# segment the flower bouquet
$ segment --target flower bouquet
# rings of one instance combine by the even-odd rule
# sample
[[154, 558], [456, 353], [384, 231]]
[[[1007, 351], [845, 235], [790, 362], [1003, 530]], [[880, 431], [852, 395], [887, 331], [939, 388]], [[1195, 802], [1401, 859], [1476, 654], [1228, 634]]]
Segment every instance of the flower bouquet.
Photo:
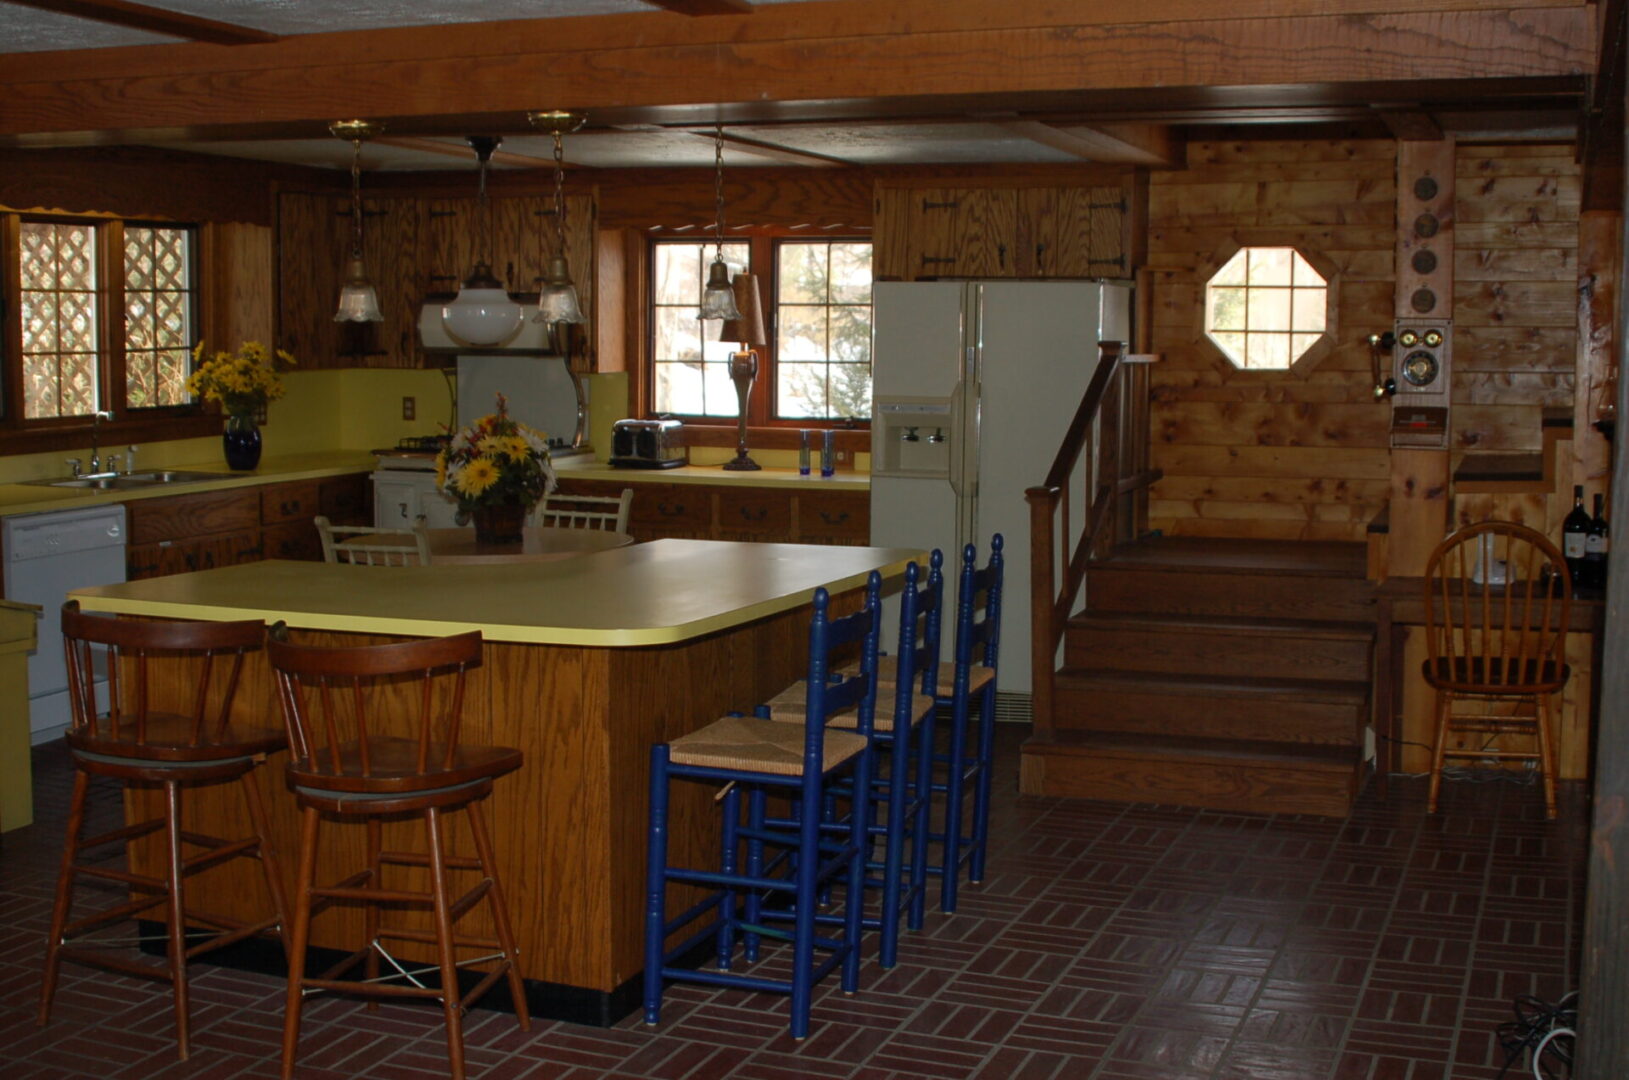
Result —
[[524, 522], [533, 509], [557, 484], [544, 434], [508, 416], [505, 396], [497, 395], [497, 411], [456, 432], [435, 460], [438, 487], [458, 502], [458, 521], [474, 520], [477, 542], [510, 543], [521, 541]]
[[186, 385], [189, 393], [220, 403], [227, 417], [223, 431], [223, 450], [229, 467], [236, 470], [253, 470], [261, 457], [262, 442], [255, 415], [270, 401], [282, 397], [284, 392], [281, 376], [274, 363], [295, 364], [293, 356], [284, 350], [269, 351], [261, 342], [244, 341], [235, 353], [222, 350], [207, 358], [201, 340], [193, 351], [194, 369]]

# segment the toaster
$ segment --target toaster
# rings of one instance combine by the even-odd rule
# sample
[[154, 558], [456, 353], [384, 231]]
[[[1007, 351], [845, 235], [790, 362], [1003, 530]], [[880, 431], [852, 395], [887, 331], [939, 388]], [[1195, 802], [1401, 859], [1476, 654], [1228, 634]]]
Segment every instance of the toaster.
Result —
[[622, 419], [614, 422], [612, 434], [612, 454], [608, 463], [616, 467], [657, 469], [678, 467], [687, 463], [688, 457], [682, 438], [682, 422], [674, 419]]

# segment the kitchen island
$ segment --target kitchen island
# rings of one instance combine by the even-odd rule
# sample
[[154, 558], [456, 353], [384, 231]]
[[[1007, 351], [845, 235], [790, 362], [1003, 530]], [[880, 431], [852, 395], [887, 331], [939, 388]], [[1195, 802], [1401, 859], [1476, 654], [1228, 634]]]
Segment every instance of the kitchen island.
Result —
[[[819, 585], [838, 595], [858, 589], [873, 568], [896, 581], [917, 551], [900, 549], [664, 540], [553, 562], [490, 566], [369, 567], [270, 561], [73, 592], [86, 610], [148, 617], [285, 621], [297, 641], [319, 644], [361, 643], [481, 630], [486, 638], [483, 665], [470, 676], [463, 731], [466, 742], [519, 746], [527, 756], [521, 772], [497, 781], [489, 812], [534, 1009], [543, 1015], [607, 1024], [633, 1008], [640, 969], [649, 747], [702, 726], [731, 709], [748, 709], [799, 677], [806, 658], [809, 599]], [[697, 789], [674, 803], [673, 844], [684, 857], [704, 858], [712, 849], [717, 813], [709, 792]], [[272, 801], [274, 843], [292, 875], [296, 812], [276, 755], [262, 782]], [[281, 724], [269, 673], [262, 653], [247, 665], [236, 709], [247, 720]], [[345, 912], [315, 922], [313, 944], [335, 948], [358, 939], [361, 919]], [[324, 852], [318, 877], [332, 879], [360, 864], [360, 829]], [[217, 868], [222, 894], [258, 903], [252, 866]], [[200, 816], [240, 815], [237, 802], [205, 789], [192, 803]], [[452, 831], [455, 852], [471, 847], [461, 824]]]

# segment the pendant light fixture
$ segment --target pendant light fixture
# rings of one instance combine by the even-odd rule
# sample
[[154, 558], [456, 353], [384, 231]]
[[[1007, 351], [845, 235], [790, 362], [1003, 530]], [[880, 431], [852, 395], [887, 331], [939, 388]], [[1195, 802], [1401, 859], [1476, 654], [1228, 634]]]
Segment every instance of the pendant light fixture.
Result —
[[730, 279], [728, 267], [721, 256], [724, 233], [723, 156], [722, 124], [718, 122], [715, 126], [715, 195], [716, 229], [715, 257], [710, 267], [698, 317], [703, 320], [736, 320], [741, 318]]
[[[477, 346], [499, 345], [514, 336], [522, 317], [521, 309], [493, 274], [489, 262], [478, 258], [474, 270], [463, 282], [455, 299], [442, 307], [442, 322], [450, 334], [465, 343]], [[479, 177], [477, 213], [479, 233], [489, 244], [491, 235], [490, 212], [487, 195], [487, 172], [492, 154], [502, 142], [501, 136], [467, 136], [466, 141], [477, 154]]]
[[588, 322], [570, 275], [566, 252], [565, 206], [563, 195], [563, 136], [581, 129], [586, 119], [583, 115], [561, 110], [528, 112], [528, 120], [534, 129], [551, 135], [553, 139], [554, 181], [554, 211], [556, 238], [554, 253], [549, 259], [538, 302], [539, 310], [533, 322], [552, 324], [558, 323], [581, 324]]
[[383, 126], [366, 120], [349, 120], [330, 123], [329, 130], [335, 137], [351, 143], [353, 150], [351, 169], [351, 199], [352, 239], [350, 257], [345, 266], [335, 322], [379, 322], [383, 320], [375, 288], [365, 271], [362, 255], [363, 247], [363, 208], [360, 195], [361, 149], [363, 142], [383, 132]]

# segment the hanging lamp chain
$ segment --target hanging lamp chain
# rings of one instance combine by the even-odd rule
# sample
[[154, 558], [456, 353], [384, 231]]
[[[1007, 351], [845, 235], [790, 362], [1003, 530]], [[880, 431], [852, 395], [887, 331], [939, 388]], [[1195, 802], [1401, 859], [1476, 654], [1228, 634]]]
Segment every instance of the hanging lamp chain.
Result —
[[555, 170], [554, 201], [556, 234], [557, 238], [557, 253], [563, 256], [565, 252], [565, 207], [563, 195], [563, 133], [557, 129], [553, 134], [553, 154]]
[[363, 233], [363, 211], [360, 193], [362, 139], [352, 138], [353, 154], [351, 170], [353, 241], [352, 258], [360, 258], [362, 253]]
[[722, 123], [715, 123], [715, 190], [716, 232], [715, 259], [722, 259], [722, 246], [724, 239], [724, 184]]

